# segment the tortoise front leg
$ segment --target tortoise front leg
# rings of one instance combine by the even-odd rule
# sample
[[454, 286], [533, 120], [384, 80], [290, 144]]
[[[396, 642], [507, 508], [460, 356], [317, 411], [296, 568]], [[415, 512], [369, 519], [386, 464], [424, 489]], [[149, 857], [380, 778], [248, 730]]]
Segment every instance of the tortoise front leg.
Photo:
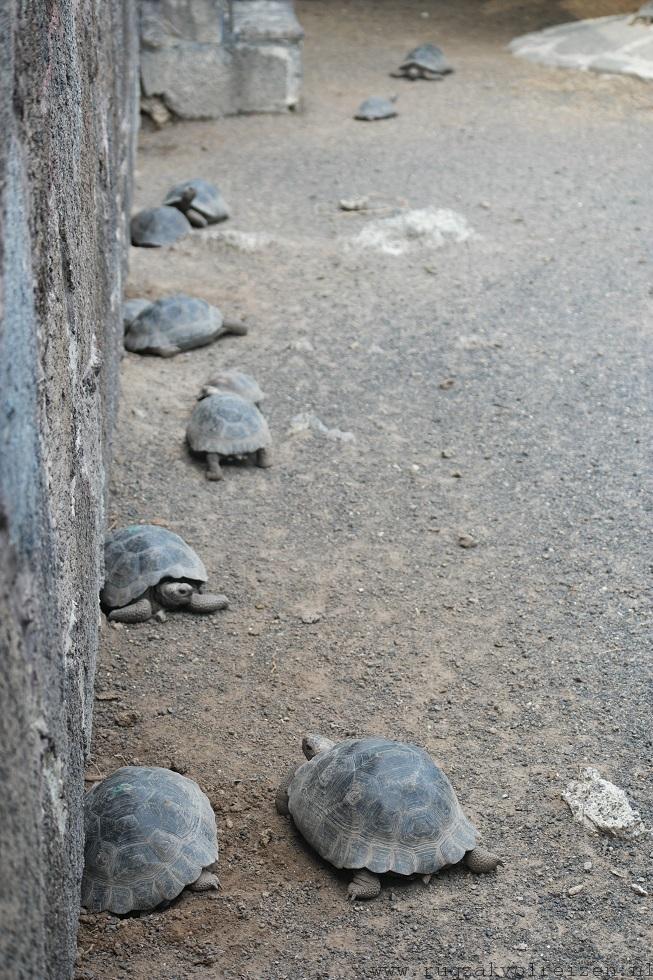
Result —
[[475, 848], [465, 854], [463, 861], [470, 871], [477, 873], [487, 873], [495, 870], [499, 865], [503, 865], [503, 861], [495, 854], [484, 848]]
[[357, 899], [371, 899], [377, 897], [381, 890], [381, 882], [379, 876], [366, 869], [361, 869], [356, 871], [351, 882], [348, 887], [348, 892], [349, 900], [353, 901]]
[[216, 611], [228, 608], [230, 602], [224, 594], [207, 594], [195, 592], [191, 596], [189, 602], [189, 607], [191, 611], [198, 613], [212, 613]]
[[220, 464], [220, 456], [216, 453], [207, 453], [206, 456], [207, 468], [206, 477], [208, 480], [217, 481], [223, 480], [224, 476]]
[[188, 220], [193, 227], [199, 228], [203, 228], [208, 225], [208, 221], [202, 214], [191, 207], [185, 213]]
[[256, 453], [256, 465], [261, 468], [267, 468], [271, 466], [273, 462], [270, 449], [266, 448], [261, 448]]
[[127, 606], [112, 610], [108, 615], [108, 619], [113, 622], [130, 623], [139, 623], [148, 621], [153, 616], [153, 610], [152, 605], [149, 599], [145, 597]]

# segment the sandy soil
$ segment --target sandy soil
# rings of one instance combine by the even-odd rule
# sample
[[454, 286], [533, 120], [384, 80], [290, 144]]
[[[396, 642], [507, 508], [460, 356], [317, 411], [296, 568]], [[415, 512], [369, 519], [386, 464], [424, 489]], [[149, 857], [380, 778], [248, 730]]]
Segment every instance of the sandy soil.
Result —
[[[162, 522], [195, 546], [231, 608], [208, 619], [172, 613], [167, 622], [112, 629], [103, 621], [90, 782], [126, 763], [171, 766], [197, 780], [215, 807], [220, 833], [222, 891], [215, 896], [184, 893], [167, 911], [135, 917], [82, 914], [78, 977], [85, 980], [213, 978], [366, 978], [463, 976], [645, 976], [653, 945], [653, 898], [636, 896], [632, 883], [653, 892], [652, 843], [601, 839], [575, 824], [559, 793], [589, 763], [624, 788], [653, 823], [650, 614], [645, 588], [651, 525], [644, 493], [651, 468], [643, 448], [650, 426], [651, 218], [651, 88], [635, 81], [543, 69], [510, 58], [504, 46], [513, 35], [574, 16], [633, 9], [626, 3], [304, 2], [297, 9], [307, 32], [305, 106], [299, 114], [180, 125], [141, 135], [136, 207], [156, 204], [174, 181], [197, 174], [219, 183], [233, 210], [231, 222], [164, 250], [132, 250], [130, 296], [192, 292], [249, 321], [251, 332], [169, 360], [125, 355], [111, 491], [111, 523]], [[380, 733], [421, 744], [445, 767], [470, 818], [506, 861], [499, 874], [478, 878], [457, 867], [430, 883], [389, 881], [377, 901], [352, 907], [346, 900], [347, 877], [317, 859], [272, 804], [278, 780], [300, 756], [301, 735]], [[220, 366], [248, 369], [261, 383], [277, 456], [272, 470], [229, 466], [223, 484], [210, 483], [184, 445], [185, 426], [201, 383]], [[353, 240], [364, 227], [402, 207], [448, 209], [474, 235], [439, 246], [416, 239], [402, 256], [360, 248]], [[428, 37], [440, 41], [458, 70], [443, 83], [414, 85], [387, 77], [405, 50]], [[364, 96], [398, 92], [398, 118], [375, 125], [350, 118]], [[355, 438], [344, 442], [312, 430], [292, 434], [292, 418], [304, 411]], [[376, 211], [343, 213], [338, 200], [367, 194]], [[477, 547], [460, 547], [461, 534], [472, 536]]]

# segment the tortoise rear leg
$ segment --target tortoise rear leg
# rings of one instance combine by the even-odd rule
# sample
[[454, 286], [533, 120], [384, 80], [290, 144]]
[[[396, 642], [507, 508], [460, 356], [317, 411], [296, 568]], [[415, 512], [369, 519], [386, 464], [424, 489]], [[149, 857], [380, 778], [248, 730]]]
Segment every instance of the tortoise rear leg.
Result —
[[223, 479], [224, 477], [220, 464], [220, 456], [216, 453], [207, 453], [206, 455], [207, 469], [206, 476], [208, 480], [218, 481]]
[[269, 468], [273, 463], [271, 451], [265, 447], [256, 451], [256, 465], [261, 468]]
[[487, 873], [495, 870], [499, 865], [503, 865], [503, 861], [495, 854], [484, 848], [475, 848], [465, 854], [463, 861], [468, 868], [475, 873]]
[[299, 766], [294, 766], [287, 774], [279, 786], [275, 798], [275, 805], [278, 813], [282, 815], [290, 815], [288, 804], [288, 792], [291, 783]]
[[195, 882], [188, 886], [191, 891], [199, 892], [213, 890], [221, 889], [221, 884], [216, 874], [214, 873], [217, 869], [217, 862], [214, 863], [203, 870]]
[[145, 597], [127, 606], [112, 610], [108, 615], [108, 619], [113, 622], [130, 623], [135, 623], [146, 622], [152, 617], [153, 613], [152, 605], [149, 599]]
[[351, 882], [348, 887], [348, 892], [349, 900], [353, 901], [357, 899], [371, 899], [377, 897], [381, 890], [381, 882], [379, 876], [365, 869], [361, 869], [356, 871]]

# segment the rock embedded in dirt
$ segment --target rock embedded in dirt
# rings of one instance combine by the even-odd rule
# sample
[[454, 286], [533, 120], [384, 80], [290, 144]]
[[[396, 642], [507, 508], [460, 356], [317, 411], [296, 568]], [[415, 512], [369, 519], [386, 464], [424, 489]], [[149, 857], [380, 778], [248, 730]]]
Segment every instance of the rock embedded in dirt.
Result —
[[588, 767], [581, 771], [579, 779], [570, 782], [562, 794], [562, 798], [570, 808], [576, 820], [593, 832], [624, 838], [635, 838], [650, 835], [651, 831], [644, 823], [638, 812], [632, 808], [624, 791], [601, 776], [596, 768]]
[[474, 548], [478, 546], [478, 541], [469, 535], [467, 534], [460, 534], [458, 537], [458, 543], [461, 548], [468, 549]]

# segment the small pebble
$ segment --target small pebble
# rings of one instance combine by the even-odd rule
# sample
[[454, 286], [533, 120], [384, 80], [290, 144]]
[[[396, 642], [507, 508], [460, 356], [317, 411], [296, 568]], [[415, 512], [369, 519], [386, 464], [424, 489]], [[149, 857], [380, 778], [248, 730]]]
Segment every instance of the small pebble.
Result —
[[592, 861], [589, 860], [585, 862], [584, 861], [583, 868], [585, 872], [589, 872], [592, 870], [593, 866]]
[[573, 886], [568, 889], [567, 893], [569, 897], [573, 897], [583, 891], [585, 887], [583, 884]]
[[638, 895], [644, 897], [648, 897], [648, 891], [640, 885], [635, 883], [631, 883], [630, 887], [633, 892]]
[[474, 548], [478, 546], [478, 541], [474, 539], [474, 538], [467, 534], [460, 534], [458, 537], [458, 543], [461, 548], [468, 549]]

